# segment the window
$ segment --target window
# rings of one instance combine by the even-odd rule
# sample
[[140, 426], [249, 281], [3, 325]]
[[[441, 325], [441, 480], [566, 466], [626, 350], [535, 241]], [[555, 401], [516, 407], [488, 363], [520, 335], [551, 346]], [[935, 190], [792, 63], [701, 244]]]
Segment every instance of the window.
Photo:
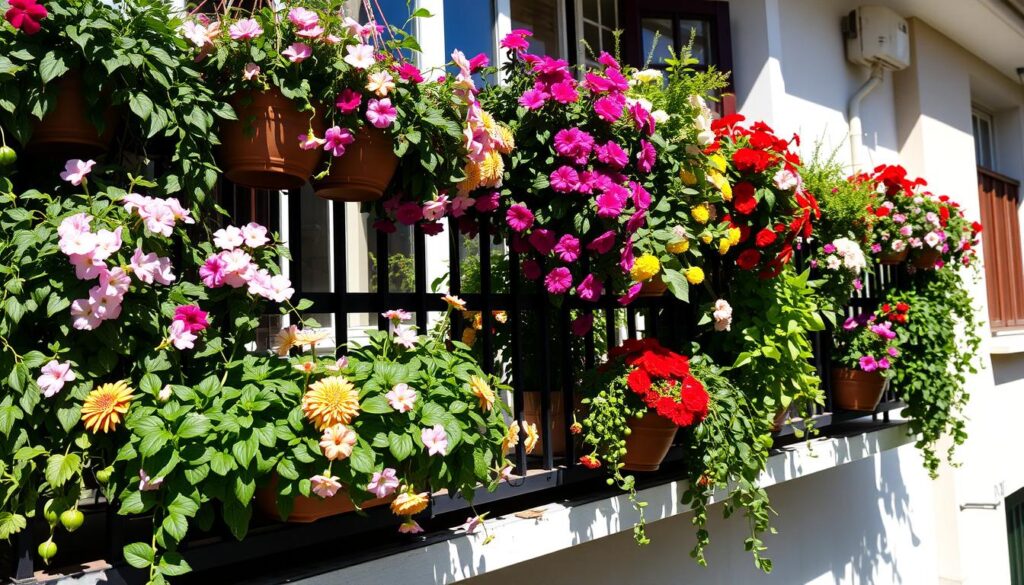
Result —
[[566, 40], [565, 31], [567, 30], [564, 6], [562, 0], [511, 0], [511, 29], [529, 29], [534, 33], [529, 39], [529, 52], [536, 54], [562, 58], [567, 56]]
[[1024, 278], [1018, 214], [1019, 201], [1019, 182], [992, 170], [997, 159], [992, 115], [976, 109], [972, 114], [972, 129], [975, 147], [981, 220], [984, 227], [982, 235], [985, 252], [984, 261], [990, 322], [993, 332], [1024, 329]]
[[575, 6], [577, 38], [586, 42], [576, 44], [576, 62], [596, 66], [594, 58], [603, 51], [614, 55], [616, 51], [614, 32], [619, 28], [618, 3], [614, 0], [575, 0]]
[[1024, 585], [1024, 490], [1020, 490], [1006, 497], [1005, 502], [1005, 508], [1007, 527], [1007, 540], [1011, 567], [1011, 585]]

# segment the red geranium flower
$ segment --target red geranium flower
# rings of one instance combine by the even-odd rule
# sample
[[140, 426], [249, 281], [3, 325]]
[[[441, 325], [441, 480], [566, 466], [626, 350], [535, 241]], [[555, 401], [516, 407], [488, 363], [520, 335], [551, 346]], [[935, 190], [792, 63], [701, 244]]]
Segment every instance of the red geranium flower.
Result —
[[774, 243], [777, 238], [777, 234], [771, 229], [767, 228], [763, 228], [756, 234], [755, 241], [757, 247], [764, 248]]
[[748, 182], [740, 182], [733, 187], [733, 205], [737, 212], [741, 214], [748, 215], [756, 209], [757, 205], [757, 201], [754, 196], [755, 188], [753, 184]]
[[38, 3], [37, 0], [9, 0], [10, 7], [5, 14], [5, 18], [13, 27], [22, 31], [27, 35], [35, 35], [41, 28], [40, 22], [48, 16], [48, 12], [44, 6]]
[[761, 173], [765, 171], [770, 164], [774, 161], [774, 157], [770, 153], [749, 148], [739, 148], [733, 155], [732, 159], [738, 170], [745, 172]]
[[586, 467], [590, 469], [596, 469], [601, 466], [601, 462], [595, 457], [591, 455], [585, 455], [580, 457], [579, 462]]
[[761, 254], [755, 249], [748, 249], [740, 253], [736, 260], [737, 266], [744, 270], [751, 270], [761, 261]]
[[642, 395], [646, 394], [652, 385], [651, 379], [647, 372], [642, 368], [637, 367], [630, 372], [627, 378], [627, 383], [631, 390], [637, 394]]

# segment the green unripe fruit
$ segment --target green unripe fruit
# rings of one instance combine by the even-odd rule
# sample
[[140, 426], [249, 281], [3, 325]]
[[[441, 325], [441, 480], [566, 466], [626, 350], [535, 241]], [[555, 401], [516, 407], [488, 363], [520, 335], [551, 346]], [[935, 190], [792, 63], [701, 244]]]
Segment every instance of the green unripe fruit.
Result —
[[48, 500], [44, 506], [44, 517], [48, 523], [51, 527], [56, 525], [58, 521], [58, 516], [56, 512], [52, 508], [53, 504], [53, 500]]
[[51, 540], [47, 540], [39, 545], [37, 551], [40, 557], [48, 564], [50, 559], [54, 557], [57, 553], [57, 545]]
[[614, 479], [612, 478], [607, 478], [606, 481], [607, 485], [611, 486], [612, 485], [614, 484]]
[[624, 432], [624, 435], [627, 436], [631, 435], [632, 432], [631, 428], [627, 427], [626, 427], [623, 432]]
[[106, 485], [109, 481], [114, 470], [110, 467], [108, 467], [103, 469], [96, 472], [95, 476], [98, 482], [102, 485]]
[[17, 159], [17, 153], [10, 147], [5, 145], [0, 147], [0, 167], [5, 166], [9, 166], [15, 163]]
[[72, 510], [67, 510], [60, 515], [60, 521], [63, 527], [69, 532], [73, 532], [82, 526], [84, 519], [84, 514], [80, 511], [76, 509], [70, 509]]

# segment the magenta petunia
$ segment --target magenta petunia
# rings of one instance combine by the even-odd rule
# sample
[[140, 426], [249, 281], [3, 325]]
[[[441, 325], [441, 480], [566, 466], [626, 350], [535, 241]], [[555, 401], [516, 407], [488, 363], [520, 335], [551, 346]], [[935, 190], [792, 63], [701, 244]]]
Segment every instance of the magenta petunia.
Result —
[[619, 191], [610, 189], [599, 195], [595, 200], [597, 207], [597, 216], [607, 218], [617, 218], [622, 212], [626, 201], [625, 197], [621, 196]]
[[193, 333], [204, 330], [209, 324], [208, 317], [208, 313], [200, 309], [199, 305], [183, 305], [176, 307], [172, 321], [181, 321], [186, 331]]
[[878, 369], [879, 366], [878, 363], [874, 357], [870, 355], [864, 356], [859, 359], [859, 363], [860, 369], [866, 372], [872, 372]]
[[500, 202], [500, 196], [499, 192], [495, 191], [490, 193], [476, 196], [475, 210], [484, 213], [494, 212], [498, 207]]
[[563, 129], [556, 133], [554, 140], [555, 151], [561, 156], [572, 160], [579, 165], [586, 164], [593, 148], [595, 143], [594, 138], [589, 134], [576, 128], [571, 128], [567, 129]]
[[396, 219], [401, 223], [405, 225], [413, 225], [423, 217], [422, 209], [419, 204], [412, 202], [406, 202], [399, 206], [396, 212]]
[[530, 89], [523, 93], [519, 100], [519, 104], [529, 110], [536, 110], [542, 108], [550, 96], [550, 94], [537, 89]]
[[629, 161], [629, 157], [628, 153], [613, 141], [609, 141], [595, 149], [595, 155], [600, 162], [609, 166], [617, 170], [621, 170], [625, 168]]
[[566, 165], [563, 165], [551, 173], [549, 179], [552, 189], [557, 192], [564, 193], [571, 192], [577, 190], [579, 186], [579, 176], [574, 168]]
[[572, 284], [572, 275], [568, 268], [564, 267], [557, 267], [548, 273], [544, 281], [547, 291], [552, 294], [563, 294], [571, 288]]
[[595, 302], [602, 296], [604, 288], [600, 280], [593, 274], [588, 274], [576, 287], [577, 294], [580, 299]]
[[443, 224], [437, 221], [432, 221], [428, 222], [425, 222], [420, 225], [420, 227], [425, 234], [431, 236], [440, 234], [444, 228]]
[[646, 212], [642, 210], [636, 212], [627, 220], [626, 227], [627, 232], [631, 234], [634, 233], [644, 225], [646, 220]]
[[523, 262], [522, 267], [522, 272], [524, 277], [530, 280], [536, 280], [540, 277], [542, 273], [540, 265], [536, 260], [531, 259]]
[[609, 53], [602, 51], [597, 61], [606, 67], [611, 68], [617, 70], [621, 69], [621, 67], [617, 60], [611, 55]]
[[476, 72], [488, 66], [490, 63], [489, 57], [484, 53], [479, 53], [473, 57], [469, 61], [469, 67], [471, 72]]
[[400, 65], [396, 65], [395, 69], [401, 79], [415, 83], [422, 83], [424, 79], [420, 70], [412, 63], [404, 62]]
[[361, 94], [349, 88], [345, 88], [340, 93], [336, 99], [336, 106], [342, 114], [349, 114], [357, 110], [361, 104], [362, 100]]
[[633, 247], [633, 240], [631, 236], [626, 241], [621, 251], [619, 265], [623, 272], [629, 272], [632, 268], [635, 262]]
[[506, 214], [506, 220], [510, 228], [518, 232], [522, 232], [528, 229], [533, 225], [534, 219], [534, 214], [528, 208], [521, 204], [517, 204], [510, 207]]
[[641, 184], [634, 182], [630, 182], [631, 193], [631, 197], [634, 205], [638, 210], [643, 211], [649, 209], [652, 201], [651, 195]]
[[579, 239], [569, 234], [565, 234], [560, 238], [558, 242], [554, 247], [554, 251], [562, 261], [567, 263], [576, 261], [580, 254], [580, 249], [581, 245]]
[[620, 305], [625, 306], [629, 304], [638, 296], [640, 291], [642, 288], [642, 283], [634, 283], [628, 290], [626, 294], [619, 298], [618, 301]]
[[641, 147], [637, 155], [637, 166], [640, 171], [644, 173], [649, 173], [652, 169], [656, 161], [656, 151], [653, 145], [649, 142], [645, 140], [641, 140], [640, 143]]
[[513, 251], [519, 254], [524, 254], [530, 251], [530, 245], [526, 238], [523, 237], [519, 234], [513, 234], [511, 240], [511, 247]]
[[589, 72], [585, 75], [584, 84], [592, 93], [601, 94], [609, 93], [613, 89], [614, 85], [610, 80], [593, 72]]
[[599, 236], [590, 242], [586, 247], [587, 250], [595, 252], [599, 254], [604, 254], [609, 252], [615, 244], [615, 238], [616, 234], [614, 230], [609, 230]]
[[571, 330], [573, 334], [579, 337], [582, 337], [589, 333], [593, 328], [594, 321], [594, 317], [593, 313], [588, 313], [578, 317], [571, 322]]
[[574, 103], [578, 101], [579, 95], [574, 83], [571, 79], [551, 85], [551, 94], [555, 101], [564, 104]]
[[655, 132], [655, 121], [651, 113], [639, 102], [632, 104], [629, 110], [638, 129], [642, 131], [649, 136]]
[[501, 40], [500, 45], [501, 47], [515, 51], [525, 51], [529, 48], [529, 44], [525, 37], [532, 36], [532, 32], [522, 29], [517, 29], [512, 31]]
[[528, 240], [531, 246], [540, 254], [545, 256], [551, 252], [556, 243], [556, 237], [554, 233], [547, 229], [540, 228], [535, 230], [529, 235]]
[[622, 115], [625, 102], [621, 96], [608, 96], [598, 99], [594, 104], [594, 110], [597, 116], [606, 122], [613, 123], [617, 121]]

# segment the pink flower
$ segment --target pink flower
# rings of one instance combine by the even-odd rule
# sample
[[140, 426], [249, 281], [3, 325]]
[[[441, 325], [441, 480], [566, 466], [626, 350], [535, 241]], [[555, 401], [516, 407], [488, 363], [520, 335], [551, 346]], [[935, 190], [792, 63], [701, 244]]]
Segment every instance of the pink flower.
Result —
[[611, 250], [615, 243], [615, 232], [610, 229], [593, 240], [586, 246], [587, 250], [595, 252], [599, 254], [605, 254]]
[[439, 454], [444, 457], [447, 454], [448, 442], [446, 431], [442, 425], [437, 424], [430, 428], [424, 428], [421, 432], [421, 439], [429, 455], [434, 455]]
[[550, 253], [556, 242], [555, 234], [547, 229], [540, 228], [533, 231], [529, 236], [527, 240], [532, 247], [541, 255], [546, 255]]
[[553, 190], [564, 193], [573, 191], [577, 189], [579, 185], [579, 177], [575, 169], [567, 165], [563, 165], [551, 173], [550, 178], [550, 183]]
[[153, 478], [146, 473], [141, 467], [138, 473], [140, 481], [138, 487], [139, 491], [158, 491], [165, 478]]
[[476, 72], [488, 66], [490, 63], [489, 57], [484, 53], [479, 53], [475, 56], [469, 60], [469, 68], [471, 72]]
[[72, 327], [78, 330], [92, 330], [98, 327], [101, 323], [103, 319], [96, 313], [96, 306], [90, 297], [86, 299], [76, 299], [71, 305]]
[[639, 294], [642, 287], [642, 283], [634, 283], [627, 291], [627, 293], [618, 299], [618, 303], [623, 306], [630, 304]]
[[339, 358], [332, 364], [325, 366], [327, 370], [335, 372], [341, 371], [343, 369], [348, 366], [348, 361], [347, 357], [343, 356]]
[[[226, 274], [226, 263], [219, 255], [215, 255], [208, 258], [199, 270], [200, 278], [206, 287], [211, 288], [218, 288], [224, 285]], [[137, 253], [141, 253], [140, 249]]]
[[495, 211], [498, 207], [500, 203], [500, 193], [496, 191], [492, 191], [492, 192], [477, 196], [475, 206], [476, 210], [482, 213], [487, 213]]
[[631, 237], [626, 240], [626, 241], [621, 251], [619, 265], [623, 272], [629, 272], [633, 266], [634, 262], [633, 244], [632, 237]]
[[40, 22], [49, 15], [47, 9], [40, 3], [35, 0], [14, 0], [9, 3], [9, 9], [5, 12], [4, 17], [14, 28], [23, 32], [28, 36], [34, 35], [40, 31], [41, 27]]
[[335, 157], [341, 157], [345, 152], [346, 146], [354, 142], [355, 138], [349, 129], [334, 126], [325, 130], [325, 138], [324, 150], [330, 153]]
[[894, 358], [899, 356], [899, 350], [895, 347], [891, 346], [887, 348], [887, 353], [888, 353], [890, 357], [894, 357]]
[[413, 328], [403, 325], [396, 325], [393, 330], [394, 336], [394, 344], [399, 345], [411, 350], [415, 345], [418, 339], [415, 331]]
[[500, 47], [515, 51], [525, 51], [529, 48], [529, 44], [525, 37], [532, 36], [532, 32], [522, 29], [517, 29], [512, 31], [503, 38], [500, 43]]
[[597, 61], [608, 68], [619, 70], [621, 67], [617, 60], [608, 53], [603, 51], [602, 51]]
[[596, 302], [602, 296], [604, 288], [602, 282], [596, 278], [594, 274], [589, 274], [576, 286], [576, 292], [580, 299]]
[[411, 63], [405, 62], [394, 67], [395, 69], [401, 79], [415, 83], [422, 83], [424, 79], [420, 70], [414, 65]]
[[596, 148], [595, 151], [596, 156], [599, 161], [617, 170], [624, 169], [629, 161], [629, 154], [613, 141], [608, 141], [607, 143]]
[[877, 361], [878, 365], [878, 368], [884, 370], [889, 369], [891, 366], [889, 359], [885, 357], [882, 358]]
[[644, 226], [646, 219], [646, 212], [642, 210], [635, 212], [627, 221], [626, 226], [626, 231], [631, 234], [634, 233]]
[[416, 534], [421, 533], [425, 530], [413, 519], [409, 519], [400, 524], [398, 532], [404, 534]]
[[637, 155], [637, 166], [640, 171], [644, 173], [649, 173], [652, 169], [656, 161], [656, 151], [652, 144], [646, 140], [641, 140], [640, 142], [641, 148]]
[[551, 86], [551, 96], [558, 102], [564, 104], [575, 103], [580, 98], [575, 86], [575, 82], [570, 79], [562, 82], [556, 83]]
[[317, 13], [302, 7], [298, 7], [290, 9], [287, 17], [295, 27], [301, 30], [311, 29], [319, 24], [319, 18]]
[[240, 229], [242, 235], [244, 239], [244, 244], [251, 248], [256, 248], [266, 244], [270, 241], [267, 235], [268, 231], [266, 227], [254, 222], [250, 222]]
[[523, 262], [522, 267], [522, 272], [524, 277], [530, 280], [536, 280], [541, 276], [542, 272], [540, 265], [536, 260], [530, 259]]
[[66, 382], [73, 381], [76, 379], [76, 374], [71, 371], [72, 362], [59, 362], [55, 360], [51, 360], [41, 368], [41, 375], [37, 378], [36, 382], [45, 398], [51, 398], [62, 390]]
[[396, 324], [401, 322], [405, 320], [411, 319], [412, 315], [407, 311], [400, 309], [395, 310], [389, 310], [381, 314], [383, 317]]
[[632, 189], [631, 197], [634, 205], [638, 210], [643, 211], [649, 209], [652, 199], [650, 193], [641, 185], [639, 183], [631, 182], [630, 186]]
[[572, 284], [572, 276], [568, 268], [564, 267], [557, 267], [550, 271], [545, 278], [545, 286], [548, 292], [552, 294], [563, 294], [571, 288]]
[[593, 313], [588, 313], [578, 317], [571, 322], [571, 330], [573, 334], [579, 337], [583, 337], [593, 329], [594, 319]]
[[419, 226], [425, 235], [432, 236], [440, 234], [445, 229], [442, 223], [438, 221], [428, 221], [420, 224]]
[[408, 412], [412, 410], [419, 395], [405, 383], [399, 383], [394, 386], [391, 391], [385, 394], [390, 406], [401, 413]]
[[636, 124], [637, 128], [645, 133], [649, 136], [653, 134], [655, 130], [655, 120], [649, 111], [639, 102], [632, 104], [629, 110]]
[[292, 44], [286, 49], [281, 54], [288, 58], [293, 63], [300, 63], [312, 55], [312, 50], [310, 46], [304, 43], [297, 42]]
[[597, 214], [599, 217], [612, 218], [616, 218], [622, 213], [626, 200], [617, 190], [608, 190], [598, 196], [595, 200], [597, 207]]
[[337, 97], [335, 105], [340, 111], [343, 114], [349, 114], [358, 109], [361, 104], [362, 98], [361, 94], [349, 88], [344, 88]]
[[[136, 249], [131, 259], [130, 264], [133, 274], [141, 281], [149, 284], [156, 282], [165, 285], [169, 285], [175, 280], [175, 276], [172, 271], [171, 259], [164, 257], [160, 257], [155, 253], [145, 253], [140, 249]], [[203, 272], [201, 267], [200, 271], [201, 277]]]
[[296, 35], [305, 38], [312, 39], [316, 39], [322, 36], [325, 31], [325, 29], [321, 26], [318, 25], [313, 27], [301, 30], [296, 31]]
[[86, 178], [90, 173], [93, 167], [96, 164], [94, 160], [83, 161], [79, 159], [71, 159], [66, 162], [65, 170], [59, 174], [61, 179], [69, 182], [75, 186], [79, 186], [84, 182], [86, 182]]
[[389, 127], [397, 118], [397, 109], [391, 103], [390, 97], [378, 100], [374, 99], [369, 100], [366, 115], [367, 120], [374, 126], [381, 129]]
[[444, 217], [448, 204], [448, 196], [443, 194], [437, 196], [423, 205], [423, 210], [422, 214], [425, 220], [436, 221]]
[[859, 359], [859, 363], [860, 369], [866, 372], [872, 372], [878, 369], [878, 363], [873, 356], [867, 355], [869, 356], [864, 356]]
[[401, 223], [405, 225], [413, 225], [422, 218], [422, 209], [417, 203], [407, 202], [398, 207], [396, 214], [396, 219]]
[[397, 479], [396, 470], [392, 468], [386, 468], [381, 471], [373, 473], [371, 480], [366, 487], [367, 492], [374, 494], [378, 498], [383, 498], [391, 495], [398, 488], [400, 481]]
[[184, 321], [174, 320], [169, 328], [168, 339], [178, 350], [192, 349], [197, 338], [196, 335], [189, 331], [188, 327]]
[[310, 478], [312, 492], [321, 498], [326, 499], [334, 496], [342, 487], [336, 476], [329, 476], [317, 475]]
[[346, 50], [348, 54], [344, 57], [344, 61], [359, 70], [364, 70], [373, 66], [376, 61], [374, 54], [374, 49], [372, 45], [362, 44], [348, 46]]
[[201, 310], [199, 306], [195, 305], [180, 305], [175, 310], [173, 320], [182, 322], [188, 332], [193, 333], [204, 330], [209, 324], [207, 312]]
[[594, 110], [598, 117], [609, 123], [613, 123], [619, 119], [622, 115], [625, 104], [624, 99], [619, 96], [607, 96], [599, 99], [594, 103]]
[[529, 89], [520, 97], [519, 104], [529, 110], [536, 110], [542, 108], [550, 96], [551, 95], [538, 89]]
[[534, 222], [534, 215], [526, 206], [517, 204], [510, 207], [506, 214], [506, 221], [510, 228], [517, 232], [522, 232], [530, 228]]
[[594, 145], [594, 138], [589, 134], [576, 128], [562, 129], [556, 134], [554, 140], [555, 150], [560, 156], [571, 159], [578, 165], [586, 164]]
[[450, 201], [450, 207], [452, 216], [457, 218], [463, 216], [469, 209], [473, 208], [477, 200], [465, 194], [460, 194]]
[[244, 18], [231, 25], [229, 28], [230, 38], [234, 40], [249, 40], [254, 39], [262, 35], [264, 31], [256, 20], [249, 18]]
[[325, 140], [318, 138], [310, 132], [309, 134], [302, 134], [298, 136], [299, 145], [300, 149], [308, 151], [309, 150], [315, 150], [320, 148], [325, 144]]
[[256, 77], [260, 74], [261, 70], [259, 66], [254, 63], [250, 63], [245, 64], [243, 71], [242, 80], [249, 81]]
[[214, 232], [213, 237], [213, 242], [220, 250], [230, 250], [241, 247], [244, 243], [245, 239], [241, 229], [235, 226], [228, 226]]
[[576, 261], [580, 254], [580, 249], [581, 245], [579, 239], [569, 234], [564, 234], [559, 240], [557, 244], [554, 248], [554, 251], [562, 261], [568, 263]]

